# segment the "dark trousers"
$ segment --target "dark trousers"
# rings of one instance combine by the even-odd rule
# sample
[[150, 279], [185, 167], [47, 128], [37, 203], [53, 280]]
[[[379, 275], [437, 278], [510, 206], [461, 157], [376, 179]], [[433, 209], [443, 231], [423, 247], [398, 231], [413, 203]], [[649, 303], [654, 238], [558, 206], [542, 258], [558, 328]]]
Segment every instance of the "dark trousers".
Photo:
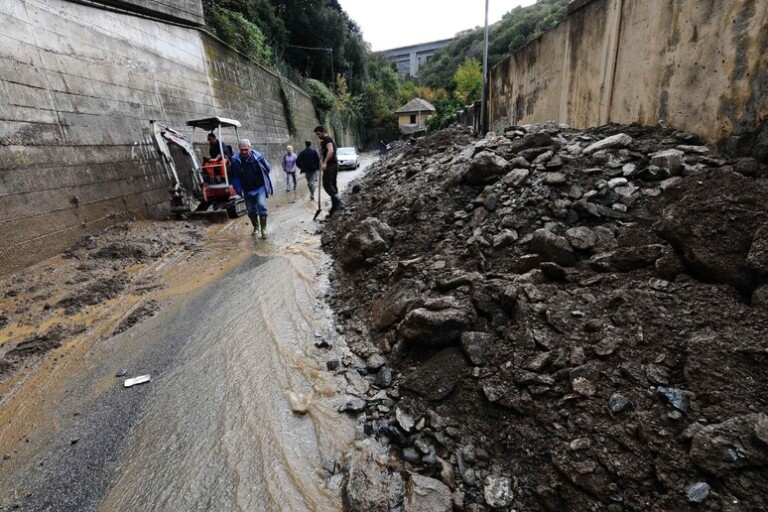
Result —
[[339, 208], [340, 200], [338, 196], [337, 179], [338, 169], [338, 165], [328, 166], [322, 174], [322, 182], [323, 188], [331, 198], [332, 204], [332, 210]]

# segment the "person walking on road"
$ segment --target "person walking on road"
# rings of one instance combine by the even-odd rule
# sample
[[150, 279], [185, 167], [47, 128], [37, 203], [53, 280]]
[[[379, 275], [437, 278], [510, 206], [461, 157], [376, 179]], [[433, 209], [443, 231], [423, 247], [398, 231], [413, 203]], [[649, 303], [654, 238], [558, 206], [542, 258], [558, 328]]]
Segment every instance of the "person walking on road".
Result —
[[[293, 151], [293, 147], [288, 145], [282, 159], [282, 167], [286, 175], [286, 192], [290, 192], [292, 189], [295, 191], [297, 187], [296, 166], [297, 155]], [[293, 184], [293, 188], [291, 189], [291, 183]]]
[[271, 170], [269, 164], [259, 152], [252, 149], [250, 141], [242, 138], [239, 142], [239, 153], [233, 156], [231, 164], [232, 184], [239, 195], [245, 199], [248, 215], [253, 226], [253, 237], [260, 232], [262, 238], [267, 238], [267, 198], [274, 193], [272, 184], [269, 174]]
[[338, 210], [344, 209], [344, 205], [338, 195], [337, 180], [337, 176], [339, 168], [336, 147], [335, 143], [326, 130], [324, 126], [320, 125], [313, 130], [321, 142], [321, 146], [322, 160], [320, 169], [322, 173], [322, 187], [331, 198], [332, 205], [328, 213], [329, 216]]
[[298, 154], [296, 165], [300, 169], [300, 173], [305, 175], [310, 194], [309, 199], [313, 202], [318, 179], [317, 173], [320, 168], [320, 157], [316, 150], [313, 150], [311, 141], [305, 141], [305, 149]]

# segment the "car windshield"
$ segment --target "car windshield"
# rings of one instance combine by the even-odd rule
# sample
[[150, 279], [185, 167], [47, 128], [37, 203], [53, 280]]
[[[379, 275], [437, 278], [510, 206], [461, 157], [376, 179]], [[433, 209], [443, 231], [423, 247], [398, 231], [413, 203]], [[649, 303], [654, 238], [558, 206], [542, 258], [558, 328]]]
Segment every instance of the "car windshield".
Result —
[[354, 148], [344, 147], [338, 149], [338, 154], [341, 155], [352, 155], [352, 156], [356, 154], [356, 152]]

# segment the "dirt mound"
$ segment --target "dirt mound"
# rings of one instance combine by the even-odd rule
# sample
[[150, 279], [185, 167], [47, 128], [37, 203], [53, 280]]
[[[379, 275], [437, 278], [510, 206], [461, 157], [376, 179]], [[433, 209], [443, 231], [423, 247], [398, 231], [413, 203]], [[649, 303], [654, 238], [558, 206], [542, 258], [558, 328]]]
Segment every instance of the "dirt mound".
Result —
[[[414, 142], [412, 147], [372, 168], [347, 199], [348, 210], [328, 223], [322, 243], [337, 259], [331, 283], [350, 348], [362, 359], [352, 367], [370, 382], [360, 420], [369, 434], [388, 444], [403, 469], [440, 480], [452, 490], [456, 510], [656, 510], [715, 510], [759, 510], [768, 491], [766, 425], [766, 375], [768, 308], [765, 209], [766, 168], [756, 162], [733, 161], [720, 155], [694, 135], [647, 127], [610, 125], [582, 132], [550, 124], [508, 128], [505, 133], [474, 141], [466, 129], [455, 127]], [[373, 236], [360, 226], [364, 222], [389, 235], [370, 252], [359, 250]], [[340, 264], [351, 249], [357, 257], [353, 266]]]
[[[55, 349], [82, 332], [82, 324], [91, 325], [104, 320], [102, 308], [109, 301], [116, 303], [115, 307], [123, 307], [118, 299], [126, 296], [145, 297], [148, 292], [160, 286], [153, 275], [142, 270], [172, 250], [197, 252], [202, 245], [200, 228], [182, 222], [127, 224], [114, 226], [97, 235], [84, 237], [58, 258], [54, 258], [17, 275], [7, 277], [3, 283], [4, 293], [0, 300], [0, 375], [9, 375], [11, 371], [37, 359], [43, 354]], [[112, 334], [120, 333], [152, 315], [160, 306], [157, 301], [143, 299], [134, 306], [136, 298], [123, 301], [130, 308]]]

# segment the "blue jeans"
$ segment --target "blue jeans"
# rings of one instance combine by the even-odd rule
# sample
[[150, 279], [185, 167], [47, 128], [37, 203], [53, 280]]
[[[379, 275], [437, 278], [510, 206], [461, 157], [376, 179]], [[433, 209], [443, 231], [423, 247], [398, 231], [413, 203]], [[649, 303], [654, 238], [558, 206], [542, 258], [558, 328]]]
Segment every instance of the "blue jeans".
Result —
[[249, 217], [266, 216], [268, 215], [267, 210], [267, 205], [266, 201], [267, 197], [266, 192], [266, 188], [263, 186], [258, 189], [253, 191], [244, 192], [244, 197]]

